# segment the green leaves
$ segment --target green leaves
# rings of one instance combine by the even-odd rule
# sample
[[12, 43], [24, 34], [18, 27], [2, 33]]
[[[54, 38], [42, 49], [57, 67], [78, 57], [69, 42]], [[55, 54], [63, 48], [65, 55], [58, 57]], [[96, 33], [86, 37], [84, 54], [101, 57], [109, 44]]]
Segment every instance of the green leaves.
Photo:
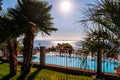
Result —
[[118, 37], [112, 34], [107, 31], [105, 30], [107, 29], [101, 28], [97, 28], [99, 29], [89, 30], [89, 32], [87, 34], [86, 38], [85, 36], [85, 41], [82, 42], [82, 45], [84, 45], [84, 49], [83, 50], [87, 51], [83, 53], [88, 54], [89, 54], [89, 52], [95, 53], [100, 48], [104, 50], [104, 52], [107, 56], [108, 57], [112, 57], [112, 58], [118, 55], [119, 53], [119, 47], [120, 45]]
[[88, 5], [89, 8], [83, 13], [84, 16], [82, 20], [80, 20], [80, 24], [81, 22], [86, 28], [86, 26], [90, 28], [87, 33], [87, 38], [86, 36], [84, 44], [88, 50], [92, 52], [93, 51], [94, 53], [94, 51], [96, 52], [98, 48], [100, 48], [104, 49], [104, 53], [112, 55], [112, 58], [114, 54], [115, 55], [119, 53], [118, 50], [120, 49], [118, 43], [119, 45], [120, 25], [120, 1], [118, 0], [97, 0], [95, 3], [91, 4]]
[[10, 19], [7, 15], [4, 15], [4, 16], [0, 18], [0, 22], [1, 20], [0, 25], [0, 43], [6, 42], [7, 41], [13, 38], [15, 38], [20, 37], [18, 36], [22, 34], [23, 33], [15, 30], [20, 29], [16, 26], [16, 22], [15, 24], [14, 21]]
[[[52, 7], [52, 5], [49, 5], [46, 1], [32, 0], [18, 0], [18, 3], [15, 9], [13, 8], [8, 9], [8, 12], [11, 17], [16, 20], [16, 22], [20, 25], [23, 25], [22, 29], [23, 27], [26, 29], [25, 27], [28, 26], [26, 25], [30, 23], [28, 22], [31, 22], [35, 24], [34, 29], [35, 29], [35, 33], [38, 33], [36, 32], [41, 31], [43, 35], [45, 32], [45, 34], [50, 35], [50, 34], [52, 31], [56, 31], [57, 29], [52, 27], [53, 24], [51, 20], [53, 19], [51, 16], [50, 11]], [[21, 24], [18, 23], [20, 22]]]
[[[84, 19], [79, 22], [81, 22], [88, 25], [89, 26], [92, 22], [94, 24], [92, 25], [98, 26], [96, 25], [100, 24], [109, 30], [117, 35], [119, 35], [120, 33], [120, 17], [119, 19], [120, 15], [120, 1], [114, 0], [97, 0], [97, 2], [93, 4], [88, 5], [89, 7], [85, 12], [87, 13], [84, 13]], [[89, 23], [90, 23], [90, 24], [86, 24]]]
[[63, 44], [58, 43], [56, 47], [62, 49], [73, 49], [72, 45], [68, 43], [61, 43]]

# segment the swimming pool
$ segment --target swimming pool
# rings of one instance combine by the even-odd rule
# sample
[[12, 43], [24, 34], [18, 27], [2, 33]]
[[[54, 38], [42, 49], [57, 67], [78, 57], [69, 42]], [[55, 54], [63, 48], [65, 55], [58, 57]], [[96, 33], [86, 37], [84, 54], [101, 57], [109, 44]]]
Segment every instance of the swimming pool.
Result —
[[[81, 68], [91, 70], [96, 70], [97, 69], [96, 60], [97, 59], [88, 57], [86, 59], [82, 57], [78, 56], [80, 57], [76, 56], [61, 56], [51, 55], [47, 55], [45, 58], [45, 63], [48, 64], [53, 64], [57, 65], [66, 66], [77, 68]], [[118, 61], [114, 61], [105, 59], [103, 60], [102, 61], [102, 70], [103, 72], [107, 72], [114, 73], [114, 67], [117, 67], [120, 63]], [[32, 59], [33, 62], [39, 62], [40, 61], [40, 57], [38, 56], [33, 56]], [[23, 57], [22, 56], [18, 56], [18, 60], [23, 60]]]

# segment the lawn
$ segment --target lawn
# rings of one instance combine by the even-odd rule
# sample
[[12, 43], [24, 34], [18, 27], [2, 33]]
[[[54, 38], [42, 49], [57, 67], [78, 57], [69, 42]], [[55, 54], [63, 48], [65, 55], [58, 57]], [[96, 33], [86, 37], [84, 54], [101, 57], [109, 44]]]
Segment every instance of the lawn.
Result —
[[[60, 72], [50, 70], [46, 69], [43, 69], [31, 68], [31, 71], [26, 78], [26, 80], [93, 80], [92, 77], [85, 76], [81, 76], [69, 74], [67, 74]], [[0, 60], [0, 80], [2, 79], [5, 80], [2, 78], [5, 78], [8, 73], [9, 75], [9, 64], [7, 63], [2, 63]], [[20, 74], [21, 70], [20, 72], [20, 66], [18, 66], [18, 71], [16, 75], [9, 79], [10, 80], [17, 80], [21, 73]]]

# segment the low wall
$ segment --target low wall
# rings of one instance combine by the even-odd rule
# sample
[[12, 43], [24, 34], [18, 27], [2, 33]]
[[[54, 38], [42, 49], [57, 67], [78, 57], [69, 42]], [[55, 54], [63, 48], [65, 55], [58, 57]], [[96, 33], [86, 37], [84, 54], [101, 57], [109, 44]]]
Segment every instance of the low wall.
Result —
[[[33, 67], [40, 68], [48, 69], [61, 72], [68, 74], [81, 75], [92, 76], [96, 75], [96, 72], [91, 70], [87, 70], [78, 68], [68, 67], [56, 65], [50, 64], [46, 64], [43, 66], [41, 65], [37, 62], [33, 62], [32, 65]], [[116, 74], [110, 73], [104, 73], [102, 74], [105, 79], [106, 80], [120, 80], [120, 76]], [[20, 61], [17, 62], [20, 64], [22, 64], [22, 62]]]

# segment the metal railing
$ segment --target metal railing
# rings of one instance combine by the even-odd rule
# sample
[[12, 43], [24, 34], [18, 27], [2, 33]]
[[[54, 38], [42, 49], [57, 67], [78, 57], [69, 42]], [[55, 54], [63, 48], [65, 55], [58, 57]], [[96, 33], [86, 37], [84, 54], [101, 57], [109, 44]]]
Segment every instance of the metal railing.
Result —
[[[33, 56], [33, 62], [39, 62], [40, 64], [41, 65], [50, 64], [61, 66], [63, 66], [67, 68], [67, 67], [76, 68], [87, 70], [91, 70], [96, 72], [97, 68], [97, 58], [95, 57], [88, 56], [86, 57], [81, 55], [73, 54], [69, 55], [68, 53], [63, 53], [59, 54], [59, 52], [50, 52], [46, 53], [45, 47], [41, 47], [40, 50], [40, 56]], [[106, 72], [113, 73], [115, 72], [115, 68], [116, 68], [120, 65], [120, 61], [118, 60], [113, 59], [109, 59], [103, 58], [102, 61], [102, 72]]]

